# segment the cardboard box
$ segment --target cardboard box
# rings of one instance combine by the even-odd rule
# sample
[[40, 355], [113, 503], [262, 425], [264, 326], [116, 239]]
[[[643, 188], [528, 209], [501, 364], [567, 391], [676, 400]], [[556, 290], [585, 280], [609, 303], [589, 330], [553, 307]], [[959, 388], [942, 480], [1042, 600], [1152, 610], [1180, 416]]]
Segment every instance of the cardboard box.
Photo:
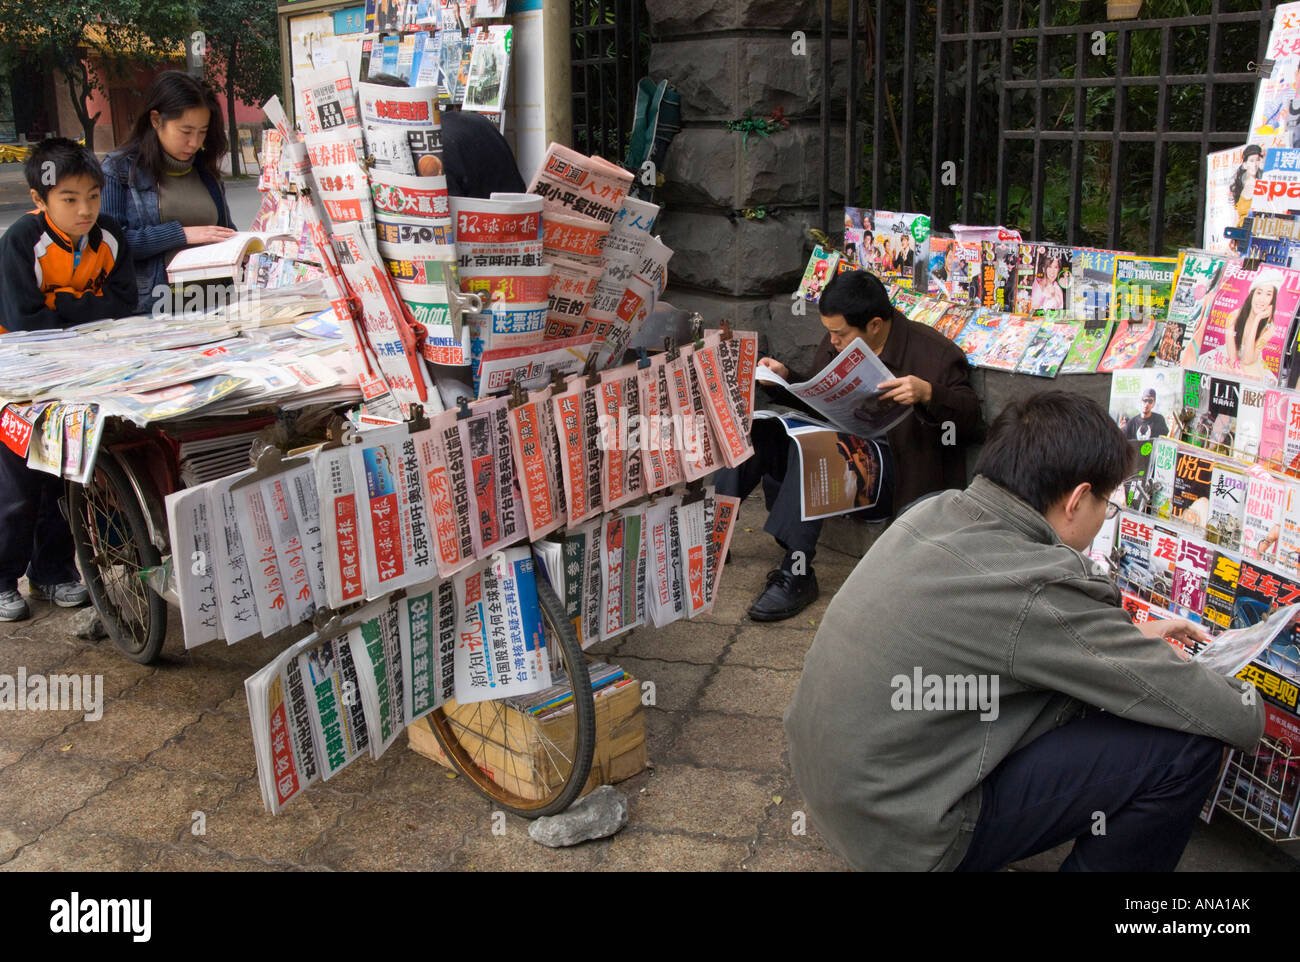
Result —
[[[567, 760], [555, 746], [573, 745], [574, 711], [542, 722], [503, 703], [494, 704], [494, 711], [484, 712], [481, 705], [458, 706], [452, 701], [443, 707], [462, 744], [491, 778], [508, 791], [523, 798], [538, 799], [547, 795], [547, 787], [557, 784], [569, 771]], [[639, 684], [632, 678], [621, 686], [600, 694], [595, 700], [595, 744], [591, 771], [582, 795], [598, 786], [621, 781], [645, 769], [648, 764]], [[407, 728], [411, 749], [448, 768], [452, 768], [425, 719]]]

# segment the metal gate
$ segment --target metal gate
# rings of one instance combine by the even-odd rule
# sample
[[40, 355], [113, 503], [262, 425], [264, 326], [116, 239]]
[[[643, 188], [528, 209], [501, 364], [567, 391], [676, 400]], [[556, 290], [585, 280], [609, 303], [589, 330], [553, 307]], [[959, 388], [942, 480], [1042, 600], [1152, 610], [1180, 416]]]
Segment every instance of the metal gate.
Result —
[[632, 126], [637, 83], [647, 72], [650, 49], [649, 21], [643, 0], [572, 0], [570, 37], [572, 84], [572, 146], [580, 152], [599, 155], [618, 164], [624, 159]]

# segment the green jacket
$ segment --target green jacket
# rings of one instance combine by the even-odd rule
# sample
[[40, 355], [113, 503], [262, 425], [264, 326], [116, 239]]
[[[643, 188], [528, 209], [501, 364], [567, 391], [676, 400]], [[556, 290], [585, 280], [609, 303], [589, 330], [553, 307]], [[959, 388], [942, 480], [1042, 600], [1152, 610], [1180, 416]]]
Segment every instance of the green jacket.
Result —
[[[1182, 660], [1166, 641], [1144, 638], [1119, 605], [1119, 592], [1094, 563], [1061, 542], [1041, 513], [981, 475], [965, 491], [947, 491], [907, 511], [874, 544], [833, 599], [805, 660], [803, 674], [784, 718], [791, 765], [810, 819], [834, 849], [858, 870], [952, 870], [963, 858], [980, 811], [980, 784], [1006, 756], [1093, 706], [1139, 722], [1210, 736], [1241, 748], [1252, 748], [1263, 732], [1264, 706], [1242, 696], [1241, 683]], [[990, 694], [997, 683], [994, 710], [918, 710], [920, 695], [907, 697], [917, 676], [983, 676]]]

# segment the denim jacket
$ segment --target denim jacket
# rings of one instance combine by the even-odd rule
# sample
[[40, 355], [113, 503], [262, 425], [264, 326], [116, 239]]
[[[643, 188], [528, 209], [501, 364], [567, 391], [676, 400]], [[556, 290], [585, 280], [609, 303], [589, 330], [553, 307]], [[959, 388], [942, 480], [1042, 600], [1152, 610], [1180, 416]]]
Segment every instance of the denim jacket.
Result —
[[[835, 849], [857, 870], [949, 870], [961, 863], [980, 812], [981, 782], [1008, 756], [1043, 734], [1078, 717], [1086, 706], [1149, 725], [1202, 735], [1244, 748], [1254, 747], [1264, 728], [1263, 702], [1243, 697], [1242, 683], [1180, 658], [1166, 641], [1144, 637], [1120, 606], [1119, 592], [1089, 559], [1063, 543], [1039, 511], [981, 475], [964, 491], [946, 491], [903, 514], [873, 545], [834, 597], [817, 632], [785, 720], [791, 767], [811, 819]], [[997, 710], [988, 713], [951, 706], [925, 711], [898, 694], [916, 688], [917, 676], [988, 683]]]
[[[142, 314], [151, 314], [155, 302], [154, 289], [167, 283], [166, 270], [167, 254], [186, 246], [184, 229], [178, 221], [160, 223], [158, 185], [150, 172], [134, 167], [137, 154], [118, 151], [107, 155], [102, 162], [105, 178], [101, 210], [116, 219], [124, 231], [134, 263], [138, 300], [136, 311]], [[218, 211], [218, 226], [234, 228], [222, 181], [213, 178], [200, 166], [199, 177], [211, 195]]]

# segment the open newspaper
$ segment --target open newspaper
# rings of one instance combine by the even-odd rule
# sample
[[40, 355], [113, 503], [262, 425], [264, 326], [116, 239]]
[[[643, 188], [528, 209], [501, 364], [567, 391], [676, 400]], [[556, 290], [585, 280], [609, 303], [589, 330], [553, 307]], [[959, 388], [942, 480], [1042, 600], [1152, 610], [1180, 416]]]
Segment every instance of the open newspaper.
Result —
[[838, 432], [796, 411], [756, 410], [754, 418], [775, 420], [794, 443], [799, 456], [802, 521], [814, 520], [874, 507], [880, 498], [884, 452], [876, 441], [849, 433]]
[[817, 412], [839, 431], [866, 438], [879, 437], [902, 421], [911, 412], [909, 407], [881, 399], [879, 384], [894, 377], [861, 338], [855, 338], [843, 351], [811, 379], [795, 384], [789, 383], [769, 368], [758, 366], [755, 376], [757, 381], [780, 387]]

